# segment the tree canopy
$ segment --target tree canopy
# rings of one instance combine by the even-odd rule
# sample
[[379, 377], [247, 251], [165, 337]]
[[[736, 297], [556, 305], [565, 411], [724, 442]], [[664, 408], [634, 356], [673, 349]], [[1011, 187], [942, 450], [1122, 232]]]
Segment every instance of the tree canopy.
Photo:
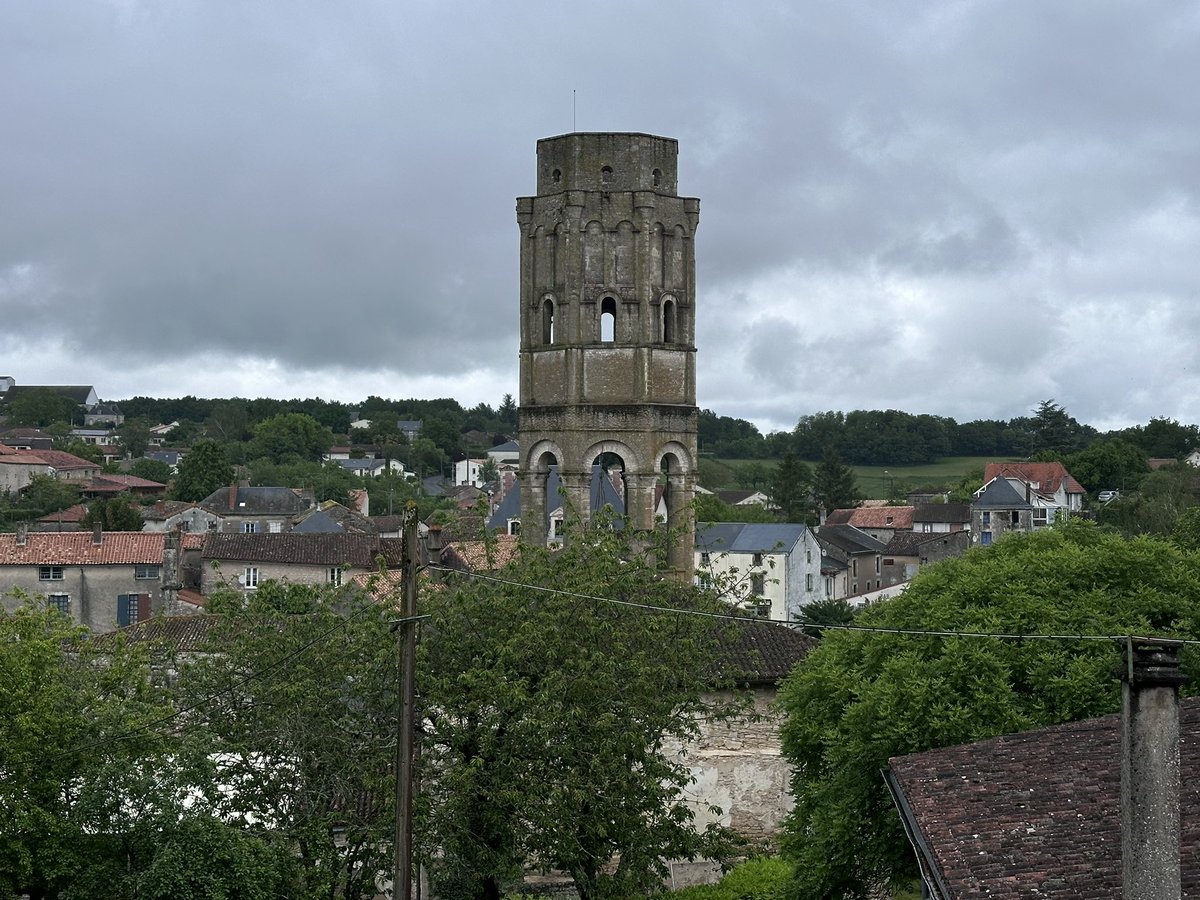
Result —
[[661, 884], [667, 859], [722, 851], [717, 834], [697, 834], [683, 796], [692, 774], [669, 746], [695, 737], [701, 714], [723, 715], [730, 710], [705, 699], [704, 690], [712, 685], [716, 634], [712, 620], [616, 605], [598, 597], [670, 609], [702, 609], [713, 603], [688, 585], [660, 580], [658, 570], [630, 551], [627, 530], [599, 526], [576, 534], [559, 555], [525, 546], [520, 560], [499, 572], [500, 581], [465, 578], [424, 594], [420, 610], [432, 617], [422, 629], [418, 681], [424, 712], [422, 747], [424, 854], [438, 882], [464, 898], [494, 898], [528, 866], [551, 867], [570, 873], [583, 900], [634, 897]]
[[[794, 767], [795, 809], [788, 822], [784, 848], [797, 867], [792, 896], [807, 898], [865, 898], [895, 879], [912, 874], [914, 863], [898, 817], [879, 774], [889, 757], [1112, 712], [1119, 706], [1119, 684], [1113, 673], [1120, 659], [1116, 641], [1042, 640], [1006, 641], [998, 639], [832, 631], [785, 683], [781, 701], [787, 717], [783, 733], [785, 755]], [[904, 594], [861, 611], [854, 624], [881, 628], [1023, 634], [1200, 636], [1200, 559], [1165, 540], [1129, 539], [1086, 523], [1073, 524], [1013, 537], [923, 570]], [[1186, 649], [1180, 660], [1193, 679], [1200, 668], [1195, 654]]]
[[217, 489], [232, 482], [233, 472], [222, 444], [209, 440], [197, 441], [179, 463], [177, 475], [173, 483], [172, 492], [174, 499], [193, 502], [202, 500]]

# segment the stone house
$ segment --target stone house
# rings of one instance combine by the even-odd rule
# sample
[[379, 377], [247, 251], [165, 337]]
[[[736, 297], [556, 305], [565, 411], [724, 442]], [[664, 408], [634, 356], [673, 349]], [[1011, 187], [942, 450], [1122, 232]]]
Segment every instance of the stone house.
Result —
[[969, 530], [971, 521], [970, 504], [955, 502], [943, 502], [941, 503], [923, 503], [915, 506], [912, 521], [912, 531], [924, 533], [943, 533]]
[[[783, 824], [794, 803], [790, 790], [791, 769], [781, 752], [780, 728], [784, 717], [775, 705], [779, 684], [818, 642], [787, 626], [751, 621], [721, 631], [720, 669], [749, 693], [749, 705], [745, 712], [731, 720], [701, 722], [699, 740], [680, 750], [695, 779], [686, 796], [698, 829], [715, 823], [730, 828], [754, 847], [774, 849]], [[670, 861], [670, 883], [674, 888], [715, 881], [721, 873], [711, 861]]]
[[913, 530], [914, 506], [865, 505], [856, 508], [835, 510], [826, 517], [825, 524], [830, 525], [848, 524], [868, 534], [877, 540], [885, 543], [898, 533]]
[[141, 621], [164, 609], [170, 600], [169, 587], [177, 581], [179, 554], [166, 535], [141, 532], [102, 532], [98, 527], [89, 532], [26, 532], [23, 528], [15, 534], [0, 534], [0, 592], [6, 609], [14, 609], [19, 602], [10, 595], [16, 588], [30, 595], [41, 595], [73, 620], [101, 633]]
[[160, 500], [143, 510], [144, 525], [142, 530], [152, 532], [168, 532], [174, 530], [190, 533], [203, 534], [216, 529], [220, 521], [220, 516], [193, 502], [181, 501]]
[[882, 587], [886, 588], [911, 580], [924, 567], [934, 562], [961, 555], [970, 547], [970, 537], [968, 532], [960, 530], [952, 532], [925, 533], [917, 532], [901, 532], [894, 535], [884, 547], [882, 563]]
[[4, 445], [0, 445], [0, 494], [16, 495], [31, 483], [35, 475], [51, 475], [50, 464], [30, 451], [19, 451]]
[[206, 596], [218, 587], [233, 587], [243, 591], [252, 591], [268, 580], [315, 585], [339, 585], [349, 582], [355, 575], [377, 573], [381, 565], [392, 570], [400, 565], [402, 540], [357, 533], [217, 533], [206, 535], [200, 555], [200, 592]]
[[216, 517], [216, 530], [223, 533], [281, 533], [290, 530], [294, 517], [316, 505], [312, 490], [268, 486], [251, 487], [245, 481], [218, 489], [200, 502], [201, 506]]
[[845, 575], [846, 593], [840, 599], [847, 599], [883, 588], [882, 563], [885, 544], [863, 531], [849, 524], [831, 524], [827, 522], [818, 529], [817, 538], [824, 553], [834, 561], [845, 565], [847, 570]]
[[1081, 513], [1086, 490], [1070, 474], [1060, 462], [987, 463], [984, 474], [985, 485], [997, 478], [1005, 478], [1018, 493], [1023, 493], [1025, 498], [1035, 509], [1033, 520], [1035, 527], [1052, 524], [1060, 510], [1068, 515]]
[[971, 530], [972, 542], [984, 546], [990, 545], [1005, 533], [1032, 531], [1034, 526], [1034, 506], [1005, 478], [994, 478], [980, 491], [971, 505], [972, 523]]
[[821, 548], [812, 530], [803, 524], [714, 523], [697, 526], [694, 548], [695, 581], [703, 585], [723, 586], [730, 584], [726, 597], [756, 615], [779, 622], [794, 622], [802, 617], [804, 607], [822, 598], [821, 567]]

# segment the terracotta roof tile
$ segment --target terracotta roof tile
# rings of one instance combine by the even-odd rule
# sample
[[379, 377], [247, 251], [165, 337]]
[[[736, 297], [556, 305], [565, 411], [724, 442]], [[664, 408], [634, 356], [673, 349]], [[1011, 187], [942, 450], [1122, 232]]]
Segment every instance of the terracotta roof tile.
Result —
[[1060, 462], [1002, 462], [986, 464], [984, 478], [984, 484], [999, 476], [1016, 478], [1035, 485], [1039, 492], [1053, 494], [1062, 486], [1068, 494], [1086, 494], [1085, 489], [1071, 476]]
[[83, 504], [77, 504], [62, 510], [53, 512], [39, 518], [37, 521], [44, 523], [79, 523], [86, 515], [88, 511], [88, 507]]
[[467, 571], [495, 571], [516, 559], [519, 554], [519, 540], [516, 536], [499, 535], [489, 541], [454, 541], [442, 551], [442, 565]]
[[[901, 792], [911, 815], [905, 818], [916, 825], [940, 877], [954, 897], [1020, 898], [1039, 896], [1100, 898], [1121, 896], [1120, 773], [1120, 716], [1112, 715], [890, 759], [890, 779]], [[1200, 698], [1181, 701], [1181, 853], [1184, 896], [1200, 896]]]
[[815, 639], [784, 625], [748, 620], [744, 623], [734, 622], [718, 630], [719, 649], [718, 666], [721, 673], [747, 684], [774, 684], [788, 675], [792, 670], [818, 644]]
[[915, 506], [879, 506], [877, 507], [860, 507], [852, 510], [848, 523], [858, 528], [892, 528], [900, 530], [911, 530]]
[[165, 539], [164, 533], [132, 532], [103, 532], [100, 545], [94, 544], [91, 531], [62, 533], [48, 532], [29, 533], [23, 546], [17, 544], [16, 534], [0, 534], [0, 565], [99, 565], [162, 564]]

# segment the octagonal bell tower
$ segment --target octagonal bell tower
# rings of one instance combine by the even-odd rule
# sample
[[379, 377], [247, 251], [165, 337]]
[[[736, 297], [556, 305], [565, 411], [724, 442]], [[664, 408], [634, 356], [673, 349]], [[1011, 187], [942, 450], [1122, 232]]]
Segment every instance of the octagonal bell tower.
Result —
[[593, 465], [621, 460], [626, 512], [634, 529], [656, 528], [656, 507], [684, 537], [672, 547], [670, 563], [676, 570], [691, 573], [693, 544], [691, 510], [697, 454], [694, 237], [699, 217], [699, 200], [677, 195], [677, 141], [639, 133], [573, 133], [540, 140], [537, 145], [537, 194], [516, 200], [520, 234], [520, 461], [522, 534], [531, 541], [546, 540], [547, 504], [558, 506], [557, 498], [546, 496], [549, 467], [556, 464], [568, 502], [583, 515], [589, 514]]

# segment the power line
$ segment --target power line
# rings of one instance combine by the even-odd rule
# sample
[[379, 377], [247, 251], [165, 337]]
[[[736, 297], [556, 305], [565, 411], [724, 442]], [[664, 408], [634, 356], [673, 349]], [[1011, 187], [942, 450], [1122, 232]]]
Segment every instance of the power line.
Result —
[[1140, 635], [1062, 634], [1047, 634], [895, 628], [846, 624], [818, 623], [801, 620], [785, 620], [762, 617], [749, 617], [735, 613], [717, 613], [684, 608], [666, 607], [529, 584], [480, 573], [467, 572], [430, 563], [428, 568], [527, 590], [605, 603], [647, 611], [724, 620], [745, 624], [763, 624], [869, 633], [937, 637], [983, 638], [1019, 641], [1083, 641], [1124, 642], [1128, 639], [1166, 641], [1180, 646], [1200, 644], [1199, 639], [1163, 638]]

